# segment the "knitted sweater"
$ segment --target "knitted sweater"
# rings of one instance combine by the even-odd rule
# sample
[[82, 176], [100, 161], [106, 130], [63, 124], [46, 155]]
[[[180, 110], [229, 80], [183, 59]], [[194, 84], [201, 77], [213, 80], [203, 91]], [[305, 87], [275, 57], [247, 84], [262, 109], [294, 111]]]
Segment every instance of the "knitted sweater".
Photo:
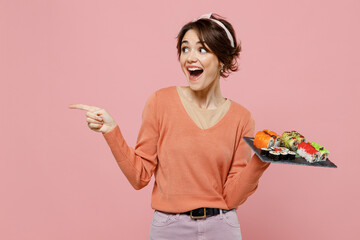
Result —
[[194, 102], [189, 100], [189, 98], [184, 94], [182, 89], [191, 89], [188, 87], [176, 87], [181, 100], [184, 107], [187, 113], [197, 126], [202, 129], [206, 129], [211, 127], [215, 125], [216, 123], [220, 121], [227, 112], [231, 104], [231, 102], [229, 99], [225, 98], [226, 100], [222, 104], [218, 105], [215, 109], [211, 108], [204, 109]]
[[108, 132], [103, 134], [120, 168], [135, 189], [141, 189], [149, 183], [153, 174], [156, 176], [152, 196], [151, 208], [158, 210], [175, 213], [183, 212], [202, 207], [208, 207], [226, 209], [236, 208], [246, 200], [250, 195], [254, 193], [258, 186], [259, 179], [270, 163], [263, 163], [255, 154], [251, 159], [251, 149], [241, 137], [247, 136], [254, 137], [254, 121], [249, 111], [239, 104], [232, 100], [229, 110], [215, 125], [206, 129], [199, 128], [188, 115], [183, 105], [175, 87], [167, 87], [154, 92], [147, 101], [142, 116], [142, 123], [135, 148], [129, 147], [122, 135], [119, 126]]

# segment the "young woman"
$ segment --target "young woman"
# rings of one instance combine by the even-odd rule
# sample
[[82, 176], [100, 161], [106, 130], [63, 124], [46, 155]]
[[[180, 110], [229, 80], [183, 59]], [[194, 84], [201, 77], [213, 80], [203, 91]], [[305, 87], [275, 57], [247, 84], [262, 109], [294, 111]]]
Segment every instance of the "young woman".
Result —
[[120, 168], [135, 189], [141, 189], [149, 183], [154, 173], [155, 177], [151, 206], [154, 210], [149, 239], [159, 240], [194, 239], [205, 239], [224, 240], [241, 239], [241, 232], [236, 210], [257, 188], [259, 179], [270, 164], [262, 162], [255, 154], [251, 159], [251, 149], [241, 137], [247, 136], [254, 137], [254, 121], [249, 111], [239, 104], [222, 96], [220, 85], [220, 77], [226, 77], [233, 71], [237, 70], [237, 58], [241, 49], [236, 40], [234, 30], [230, 23], [216, 15], [208, 14], [185, 25], [179, 32], [177, 47], [180, 65], [188, 82], [188, 86], [167, 87], [154, 92], [147, 101], [142, 115], [143, 119], [135, 148], [129, 147], [122, 135], [119, 127], [111, 116], [104, 109], [80, 104], [73, 104], [68, 107], [87, 110], [87, 121], [90, 129], [98, 132], [102, 132]]

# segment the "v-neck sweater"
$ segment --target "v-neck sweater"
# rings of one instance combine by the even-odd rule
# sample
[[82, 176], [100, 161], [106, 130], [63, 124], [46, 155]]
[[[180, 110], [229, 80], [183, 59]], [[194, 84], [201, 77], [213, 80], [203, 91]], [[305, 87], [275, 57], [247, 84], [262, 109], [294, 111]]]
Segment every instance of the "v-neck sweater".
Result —
[[251, 149], [243, 139], [244, 136], [254, 137], [254, 120], [248, 110], [241, 105], [231, 100], [231, 104], [225, 115], [214, 126], [204, 129], [199, 128], [185, 110], [175, 85], [155, 91], [147, 100], [142, 115], [142, 121], [135, 148], [128, 146], [118, 126], [103, 135], [109, 146], [120, 168], [132, 186], [137, 190], [146, 186], [150, 181], [153, 174], [156, 176], [152, 193], [151, 208], [161, 211], [175, 213], [184, 212], [203, 207], [227, 209], [237, 208], [257, 189], [260, 177], [270, 164], [261, 161], [255, 154], [251, 158]]
[[216, 124], [217, 122], [221, 120], [224, 115], [226, 114], [231, 104], [231, 100], [227, 99], [221, 105], [214, 109], [203, 109], [198, 106], [193, 102], [187, 99], [187, 98], [183, 92], [181, 87], [176, 87], [181, 100], [184, 107], [186, 111], [191, 118], [199, 128], [204, 129], [209, 128]]

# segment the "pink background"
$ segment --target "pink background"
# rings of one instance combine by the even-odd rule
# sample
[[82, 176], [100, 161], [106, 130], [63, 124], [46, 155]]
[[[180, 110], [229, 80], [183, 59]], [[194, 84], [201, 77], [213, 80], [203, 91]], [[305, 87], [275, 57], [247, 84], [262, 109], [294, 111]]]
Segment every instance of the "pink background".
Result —
[[175, 1], [57, 0], [0, 0], [0, 98], [1, 102], [0, 231], [0, 239], [8, 240], [119, 239], [147, 239], [153, 210], [149, 207], [153, 182], [140, 191], [135, 191], [122, 174], [101, 134], [88, 129], [85, 118], [85, 111], [67, 109], [68, 104], [81, 103], [105, 108], [117, 121], [129, 145], [134, 146], [141, 121], [141, 113], [145, 102], [152, 92], [163, 87], [187, 84], [176, 57], [176, 35], [183, 24], [205, 13], [215, 12], [226, 17], [234, 26], [243, 47], [240, 63], [240, 70], [221, 83], [223, 95], [246, 106], [255, 117], [257, 130], [268, 128], [280, 133], [286, 130], [298, 130], [310, 140], [316, 141], [330, 149], [330, 159], [340, 167], [335, 169], [273, 164], [263, 176], [258, 191], [239, 207], [238, 212], [244, 239], [358, 239], [360, 235], [359, 220], [359, 158], [356, 157], [359, 115], [360, 2], [356, 0], [311, 0], [299, 1], [277, 0], [238, 1], [190, 0]]

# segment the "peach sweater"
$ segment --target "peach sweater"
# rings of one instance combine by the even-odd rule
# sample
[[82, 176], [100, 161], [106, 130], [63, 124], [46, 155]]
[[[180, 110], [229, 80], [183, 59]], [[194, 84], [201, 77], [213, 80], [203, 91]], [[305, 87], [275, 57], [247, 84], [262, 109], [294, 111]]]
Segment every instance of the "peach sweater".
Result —
[[129, 147], [122, 135], [119, 126], [103, 135], [109, 146], [120, 168], [135, 189], [141, 189], [149, 183], [153, 174], [155, 175], [155, 181], [153, 189], [151, 207], [161, 211], [179, 213], [202, 207], [229, 209], [236, 208], [246, 200], [257, 188], [259, 179], [270, 163], [263, 163], [255, 154], [251, 159], [251, 149], [241, 137], [246, 136], [254, 136], [254, 121], [249, 111], [239, 104], [233, 101], [225, 115], [214, 125], [205, 129], [199, 128], [190, 117], [186, 111], [175, 86], [158, 90], [153, 93], [146, 102], [142, 116], [142, 123], [135, 148]]
[[228, 99], [222, 104], [215, 109], [203, 109], [199, 107], [199, 106], [188, 100], [182, 91], [183, 91], [181, 87], [176, 87], [181, 100], [184, 107], [186, 111], [190, 117], [198, 127], [202, 129], [206, 129], [211, 127], [215, 125], [216, 123], [222, 119], [222, 118], [227, 112], [232, 102]]

